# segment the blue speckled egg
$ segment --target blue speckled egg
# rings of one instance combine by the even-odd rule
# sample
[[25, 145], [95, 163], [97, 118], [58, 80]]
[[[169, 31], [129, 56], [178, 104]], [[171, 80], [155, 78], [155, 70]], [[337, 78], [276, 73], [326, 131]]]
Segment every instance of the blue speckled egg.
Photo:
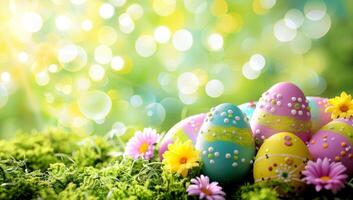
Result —
[[248, 118], [249, 119], [251, 120], [252, 117], [255, 109], [256, 107], [257, 102], [256, 101], [254, 102], [255, 101], [250, 101], [250, 102], [242, 104], [238, 106], [239, 108]]
[[223, 183], [240, 182], [247, 174], [250, 171], [255, 153], [255, 144], [247, 118], [240, 109], [236, 106], [228, 103], [224, 103], [214, 108], [209, 112], [200, 130], [196, 143], [196, 147], [201, 153], [201, 159], [204, 163], [202, 171], [206, 175], [210, 177], [212, 181], [217, 181]]

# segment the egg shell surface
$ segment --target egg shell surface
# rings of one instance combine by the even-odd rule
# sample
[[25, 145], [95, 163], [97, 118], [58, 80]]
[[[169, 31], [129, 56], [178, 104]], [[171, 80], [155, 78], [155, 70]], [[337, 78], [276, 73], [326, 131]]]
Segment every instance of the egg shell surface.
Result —
[[312, 126], [311, 131], [312, 133], [316, 133], [319, 129], [331, 121], [330, 113], [329, 112], [325, 112], [325, 110], [329, 104], [328, 105], [328, 101], [326, 98], [318, 97], [307, 97], [308, 102], [309, 100], [309, 105], [311, 112], [311, 118]]
[[330, 122], [319, 130], [311, 139], [308, 145], [309, 150], [314, 159], [322, 158], [326, 157], [332, 160], [332, 161], [341, 162], [347, 169], [348, 174], [353, 175], [353, 148], [352, 150], [353, 143], [353, 121], [344, 119], [337, 119]]
[[194, 144], [196, 144], [196, 140], [200, 129], [203, 122], [206, 117], [206, 113], [203, 113], [199, 114], [188, 117], [174, 125], [165, 135], [160, 143], [159, 150], [159, 156], [162, 161], [164, 152], [168, 150], [168, 145], [174, 142], [178, 139], [179, 141], [183, 142], [190, 139], [193, 143]]
[[241, 111], [249, 118], [247, 119], [251, 119], [255, 110], [257, 102], [251, 101], [250, 102], [242, 104], [238, 106]]
[[263, 94], [258, 103], [250, 123], [257, 145], [260, 146], [265, 138], [267, 138], [279, 132], [291, 132], [298, 136], [305, 142], [309, 140], [311, 136], [311, 117], [310, 108], [308, 104], [308, 101], [301, 90], [294, 84], [287, 82], [283, 82], [276, 84]]
[[247, 117], [243, 115], [242, 111], [236, 106], [229, 103], [225, 103], [212, 108], [208, 114], [202, 126], [197, 139], [196, 147], [201, 153], [201, 159], [203, 163], [202, 173], [210, 177], [211, 181], [217, 181], [223, 183], [240, 182], [248, 173], [251, 169], [252, 164], [255, 153], [255, 145], [249, 125]]
[[255, 182], [265, 181], [270, 180], [275, 180], [283, 182], [288, 184], [294, 187], [299, 190], [303, 188], [305, 184], [301, 179], [301, 171], [304, 170], [307, 161], [311, 159], [309, 152], [304, 142], [300, 138], [295, 135], [291, 133], [286, 132], [282, 132], [274, 135], [264, 140], [264, 142], [257, 153], [254, 163], [253, 173]]

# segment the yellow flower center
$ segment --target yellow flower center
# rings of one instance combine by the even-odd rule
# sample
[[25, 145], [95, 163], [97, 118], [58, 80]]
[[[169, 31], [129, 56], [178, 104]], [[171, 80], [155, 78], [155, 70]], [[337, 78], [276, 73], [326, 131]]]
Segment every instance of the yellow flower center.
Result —
[[331, 179], [329, 176], [322, 176], [320, 179], [323, 181], [327, 182], [328, 181]]
[[180, 164], [184, 164], [187, 163], [187, 158], [185, 157], [181, 157], [183, 158], [180, 158], [179, 162]]
[[148, 149], [148, 146], [150, 146], [146, 143], [145, 143], [141, 145], [139, 149], [139, 152], [142, 153], [146, 153]]
[[212, 195], [212, 192], [206, 188], [201, 188], [201, 192], [207, 195], [208, 196]]
[[349, 107], [345, 105], [341, 105], [340, 107], [340, 111], [343, 112], [347, 112], [349, 109]]

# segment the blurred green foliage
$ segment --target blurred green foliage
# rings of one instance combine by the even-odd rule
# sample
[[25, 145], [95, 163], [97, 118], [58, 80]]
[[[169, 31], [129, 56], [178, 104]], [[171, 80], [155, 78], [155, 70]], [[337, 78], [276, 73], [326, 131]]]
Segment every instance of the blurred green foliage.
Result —
[[123, 134], [125, 129], [152, 126], [164, 132], [185, 116], [208, 111], [210, 107], [225, 102], [239, 104], [258, 99], [262, 92], [275, 83], [281, 81], [290, 81], [299, 85], [308, 96], [318, 96], [331, 97], [338, 94], [343, 90], [353, 94], [352, 76], [353, 72], [353, 21], [353, 3], [348, 0], [331, 1], [327, 0], [287, 1], [265, 0], [240, 0], [236, 1], [214, 0], [165, 1], [85, 0], [52, 0], [48, 1], [4, 0], [0, 4], [0, 138], [14, 138], [16, 130], [44, 130], [49, 127], [61, 127], [81, 133], [91, 133], [103, 135], [116, 132]]

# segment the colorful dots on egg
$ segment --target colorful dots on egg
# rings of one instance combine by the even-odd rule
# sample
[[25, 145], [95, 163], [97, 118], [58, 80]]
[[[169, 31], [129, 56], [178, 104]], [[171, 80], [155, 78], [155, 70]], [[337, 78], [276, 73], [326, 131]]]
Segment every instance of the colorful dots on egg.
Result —
[[204, 164], [202, 169], [202, 173], [210, 177], [214, 181], [225, 183], [236, 182], [240, 182], [247, 174], [250, 170], [253, 162], [252, 160], [255, 153], [255, 145], [247, 118], [237, 106], [228, 103], [224, 103], [211, 109], [206, 118], [200, 130], [195, 147], [202, 152], [201, 159]]
[[191, 116], [181, 121], [172, 127], [166, 134], [160, 143], [159, 150], [159, 156], [162, 161], [163, 157], [163, 153], [168, 149], [168, 145], [172, 143], [177, 139], [183, 142], [184, 141], [188, 140], [190, 139], [195, 145], [197, 137], [202, 124], [203, 124], [205, 117], [206, 119], [206, 114], [202, 113], [203, 114], [199, 114]]
[[313, 136], [308, 144], [309, 150], [314, 159], [322, 158], [326, 157], [332, 160], [337, 162], [341, 162], [346, 167], [349, 174], [353, 174], [353, 121], [345, 119], [335, 119], [324, 126], [315, 134]]
[[297, 136], [291, 133], [285, 132], [281, 132], [283, 133], [278, 133], [264, 140], [263, 144], [260, 148], [256, 156], [254, 164], [254, 171], [253, 169], [255, 183], [256, 182], [271, 180], [275, 180], [283, 182], [288, 184], [296, 188], [302, 188], [304, 184], [301, 179], [301, 172], [304, 168], [307, 161], [311, 159], [309, 152], [304, 142]]
[[311, 136], [311, 110], [309, 106], [309, 102], [306, 98], [301, 90], [294, 84], [286, 82], [282, 82], [273, 86], [263, 94], [258, 103], [250, 122], [257, 146], [262, 144], [263, 140], [279, 132], [290, 132], [295, 134], [305, 142], [308, 141]]

